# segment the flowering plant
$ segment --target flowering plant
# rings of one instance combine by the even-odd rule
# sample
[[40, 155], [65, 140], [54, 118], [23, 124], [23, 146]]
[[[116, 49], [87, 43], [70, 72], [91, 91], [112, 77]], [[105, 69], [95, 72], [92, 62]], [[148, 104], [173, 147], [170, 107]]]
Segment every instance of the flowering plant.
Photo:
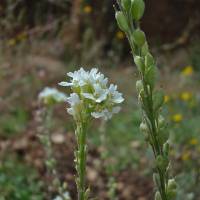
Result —
[[157, 70], [156, 63], [152, 55], [149, 50], [148, 45], [145, 34], [140, 28], [140, 20], [144, 13], [145, 8], [145, 4], [143, 0], [117, 0], [119, 8], [115, 15], [119, 28], [124, 31], [128, 39], [131, 49], [132, 54], [140, 75], [140, 79], [136, 83], [136, 87], [138, 92], [139, 100], [142, 110], [143, 117], [140, 127], [141, 130], [144, 134], [146, 139], [152, 148], [154, 154], [155, 160], [155, 171], [153, 177], [158, 190], [155, 195], [155, 200], [170, 200], [175, 199], [176, 195], [176, 190], [177, 186], [175, 181], [172, 177], [170, 180], [169, 168], [170, 170], [169, 151], [169, 146], [167, 126], [166, 122], [164, 118], [161, 113], [163, 102], [164, 104], [164, 95], [163, 91], [155, 89]]
[[98, 72], [98, 69], [94, 68], [89, 71], [85, 71], [82, 67], [79, 70], [74, 72], [70, 72], [67, 74], [70, 78], [70, 82], [60, 82], [59, 85], [69, 87], [71, 88], [72, 92], [67, 99], [67, 101], [70, 106], [67, 110], [73, 117], [75, 121], [77, 127], [76, 132], [77, 143], [78, 149], [75, 154], [75, 159], [77, 174], [78, 174], [76, 180], [79, 200], [87, 200], [89, 191], [85, 185], [86, 156], [87, 155], [86, 140], [87, 130], [92, 117], [97, 118], [101, 118], [105, 120], [111, 119], [112, 115], [120, 111], [120, 107], [117, 105], [124, 101], [122, 94], [117, 91], [117, 86], [112, 84], [108, 86], [108, 80], [102, 73]]
[[45, 87], [38, 95], [39, 101], [45, 105], [43, 109], [42, 108], [40, 113], [38, 110], [38, 116], [43, 122], [44, 120], [44, 127], [39, 132], [39, 136], [38, 134], [41, 143], [43, 144], [46, 156], [46, 161], [45, 163], [47, 168], [47, 172], [53, 177], [52, 186], [56, 188], [59, 195], [58, 195], [53, 199], [56, 200], [69, 200], [71, 199], [68, 192], [66, 190], [67, 184], [64, 182], [63, 184], [58, 177], [58, 174], [56, 168], [56, 159], [54, 158], [53, 151], [51, 136], [50, 129], [51, 131], [52, 119], [53, 109], [52, 105], [54, 105], [58, 103], [65, 102], [67, 98], [67, 96], [63, 93], [54, 88], [49, 87]]
[[45, 104], [47, 105], [51, 105], [55, 103], [58, 103], [66, 101], [67, 96], [63, 93], [54, 88], [46, 87], [40, 92], [38, 97], [40, 101], [41, 101]]

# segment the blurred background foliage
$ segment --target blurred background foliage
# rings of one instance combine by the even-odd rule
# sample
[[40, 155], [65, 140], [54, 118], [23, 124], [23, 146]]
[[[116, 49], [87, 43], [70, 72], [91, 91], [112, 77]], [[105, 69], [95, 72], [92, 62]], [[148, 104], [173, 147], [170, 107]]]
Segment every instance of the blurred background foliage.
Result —
[[[116, 194], [120, 195], [118, 200], [143, 200], [152, 198], [153, 188], [151, 176], [153, 165], [151, 152], [145, 143], [145, 139], [138, 129], [141, 117], [137, 102], [135, 87], [135, 82], [138, 76], [129, 52], [129, 47], [124, 34], [118, 29], [114, 19], [114, 0], [1, 0], [0, 5], [0, 127], [0, 200], [29, 200], [52, 199], [58, 193], [48, 185], [52, 179], [48, 174], [44, 164], [45, 156], [42, 146], [38, 140], [37, 134], [41, 129], [42, 124], [39, 119], [38, 112], [42, 109], [37, 100], [38, 93], [47, 85], [57, 87], [57, 83], [65, 78], [65, 73], [83, 66], [93, 67], [98, 66], [113, 82], [118, 84], [126, 99], [121, 113], [113, 118], [108, 124], [103, 124], [99, 121], [92, 127], [89, 135], [88, 180], [94, 188], [93, 194], [97, 194], [102, 199], [116, 199]], [[199, 200], [200, 174], [200, 106], [200, 94], [199, 90], [200, 80], [200, 0], [146, 0], [146, 11], [141, 25], [145, 31], [157, 60], [160, 71], [159, 86], [166, 90], [164, 115], [168, 118], [170, 135], [172, 146], [171, 154], [173, 169], [179, 184], [179, 194], [176, 200]], [[67, 181], [70, 194], [75, 199], [75, 192], [73, 159], [74, 137], [72, 120], [66, 115], [65, 105], [59, 105], [54, 108], [52, 123], [52, 135], [55, 157], [58, 162], [59, 179]]]

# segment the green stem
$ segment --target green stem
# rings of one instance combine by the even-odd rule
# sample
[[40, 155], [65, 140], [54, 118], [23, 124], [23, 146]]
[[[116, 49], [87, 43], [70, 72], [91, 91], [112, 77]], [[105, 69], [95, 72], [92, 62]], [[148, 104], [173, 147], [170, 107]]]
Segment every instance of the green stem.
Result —
[[78, 144], [77, 159], [76, 167], [78, 175], [77, 180], [78, 199], [79, 200], [86, 200], [85, 197], [86, 188], [85, 184], [86, 164], [86, 156], [87, 152], [86, 147], [86, 143], [87, 127], [87, 123], [81, 123], [77, 124], [77, 140]]
[[[147, 114], [148, 112], [148, 117], [150, 121], [151, 127], [151, 137], [153, 141], [153, 145], [152, 143], [151, 146], [153, 150], [155, 158], [155, 160], [158, 155], [163, 155], [162, 148], [160, 145], [158, 140], [157, 139], [157, 131], [155, 123], [155, 119], [153, 107], [153, 96], [152, 94], [153, 92], [151, 87], [149, 92], [147, 86], [147, 85], [144, 79], [144, 75], [142, 74], [140, 74], [143, 81], [143, 85], [145, 94], [147, 96], [148, 102], [148, 107], [146, 111]], [[160, 193], [163, 200], [167, 200], [166, 189], [166, 180], [165, 176], [159, 168], [157, 168], [157, 171], [159, 175], [161, 184], [159, 188]], [[131, 49], [133, 56], [133, 58], [135, 53], [139, 56], [141, 56], [141, 51], [139, 47], [135, 46], [135, 47], [137, 50], [138, 51], [134, 52], [134, 45], [131, 40], [129, 36], [128, 37], [128, 38]], [[130, 26], [130, 32], [132, 33], [134, 30], [133, 26]], [[139, 24], [137, 22], [136, 27], [137, 28], [139, 28]], [[132, 24], [129, 20], [129, 17], [128, 20], [131, 25]]]

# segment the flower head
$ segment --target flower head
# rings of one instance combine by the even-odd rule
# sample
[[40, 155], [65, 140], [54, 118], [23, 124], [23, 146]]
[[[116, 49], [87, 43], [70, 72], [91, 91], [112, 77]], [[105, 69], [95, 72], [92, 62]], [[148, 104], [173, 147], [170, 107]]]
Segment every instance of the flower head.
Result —
[[61, 92], [60, 92], [56, 89], [55, 88], [45, 87], [39, 94], [39, 100], [43, 101], [44, 104], [50, 105], [56, 103], [63, 102], [67, 100], [67, 96]]
[[188, 101], [192, 98], [192, 94], [189, 92], [183, 92], [182, 94], [181, 92], [180, 98], [184, 101]]
[[191, 76], [192, 75], [194, 71], [192, 66], [187, 66], [182, 70], [182, 74], [185, 76]]
[[92, 7], [90, 5], [86, 5], [83, 9], [84, 13], [89, 14], [92, 12]]
[[183, 118], [182, 114], [181, 114], [177, 113], [179, 114], [175, 114], [172, 116], [172, 120], [177, 123], [180, 123], [183, 119]]
[[198, 139], [196, 138], [192, 138], [191, 140], [190, 138], [189, 144], [192, 145], [197, 145], [198, 143]]
[[170, 101], [170, 96], [166, 95], [164, 97], [164, 102], [167, 103]]
[[125, 38], [125, 34], [121, 31], [117, 31], [116, 34], [116, 38], [120, 40], [123, 40]]
[[121, 109], [117, 105], [124, 101], [122, 94], [117, 91], [117, 86], [112, 84], [108, 88], [108, 80], [102, 73], [98, 72], [98, 69], [94, 68], [89, 71], [85, 71], [82, 67], [77, 71], [66, 74], [70, 77], [70, 82], [62, 82], [58, 85], [71, 87], [73, 92], [67, 100], [70, 105], [70, 108], [68, 108], [68, 113], [72, 115], [76, 120], [81, 116], [79, 115], [88, 114], [96, 118], [102, 118], [106, 120], [111, 118], [113, 114], [117, 113]]

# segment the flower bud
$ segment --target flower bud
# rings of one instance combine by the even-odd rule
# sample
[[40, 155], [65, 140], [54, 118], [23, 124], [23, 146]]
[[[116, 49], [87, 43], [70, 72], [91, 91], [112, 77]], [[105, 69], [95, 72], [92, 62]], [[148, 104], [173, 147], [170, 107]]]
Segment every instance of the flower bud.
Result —
[[139, 71], [142, 73], [144, 73], [145, 69], [144, 61], [142, 57], [138, 56], [135, 56], [134, 59], [134, 61], [136, 65], [137, 66]]
[[152, 67], [151, 65], [145, 73], [145, 77], [146, 81], [151, 87], [152, 89], [154, 87], [157, 76], [157, 68], [156, 67], [152, 65]]
[[167, 199], [175, 199], [177, 195], [177, 191], [175, 190], [168, 190], [167, 193]]
[[121, 0], [122, 7], [127, 11], [129, 11], [129, 10], [131, 7], [131, 0]]
[[146, 41], [142, 47], [141, 52], [142, 56], [146, 56], [149, 51], [149, 48], [147, 43]]
[[163, 128], [165, 125], [165, 118], [161, 115], [159, 115], [158, 120], [158, 126], [159, 128]]
[[168, 165], [168, 163], [169, 163], [167, 158], [160, 155], [158, 157], [157, 155], [156, 162], [157, 167], [161, 169], [162, 170], [166, 170], [166, 169]]
[[119, 27], [122, 31], [127, 32], [128, 32], [129, 29], [127, 21], [122, 11], [118, 11], [115, 13], [115, 17], [117, 21]]
[[143, 90], [143, 85], [142, 80], [138, 80], [136, 83], [136, 89], [138, 93], [142, 92], [140, 91]]
[[154, 184], [158, 187], [160, 187], [160, 178], [158, 174], [159, 173], [153, 173], [153, 180]]
[[144, 133], [148, 133], [149, 130], [146, 124], [147, 123], [142, 122], [140, 125], [140, 131]]
[[132, 39], [137, 46], [142, 47], [144, 44], [146, 40], [145, 33], [139, 29], [138, 29], [134, 31], [132, 37]]
[[157, 191], [155, 195], [155, 200], [162, 200], [160, 193], [160, 192]]
[[142, 122], [140, 125], [140, 130], [143, 134], [145, 138], [146, 141], [150, 140], [149, 139], [149, 130], [146, 124], [147, 123]]
[[140, 20], [144, 13], [145, 7], [144, 1], [142, 0], [132, 0], [132, 8], [131, 6], [132, 15], [135, 21], [136, 19], [137, 21]]
[[154, 105], [153, 104], [154, 107], [155, 112], [156, 111], [160, 109], [164, 102], [164, 95], [163, 91], [156, 91], [153, 95], [153, 99]]
[[170, 179], [168, 182], [168, 189], [171, 190], [176, 190], [177, 188], [177, 184], [175, 180], [176, 179]]
[[153, 57], [150, 53], [146, 53], [148, 54], [145, 56], [145, 65], [147, 66], [151, 66], [155, 64], [155, 62]]
[[169, 154], [169, 147], [170, 149], [169, 144], [167, 141], [163, 146], [163, 151], [166, 156], [170, 155]]

